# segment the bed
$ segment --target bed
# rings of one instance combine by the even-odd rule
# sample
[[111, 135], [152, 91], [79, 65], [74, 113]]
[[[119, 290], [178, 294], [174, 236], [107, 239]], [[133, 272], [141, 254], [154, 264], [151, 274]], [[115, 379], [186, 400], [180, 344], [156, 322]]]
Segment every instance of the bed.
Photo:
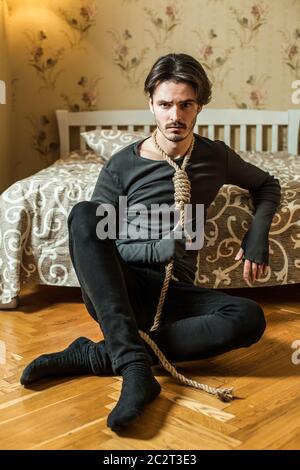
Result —
[[[56, 114], [60, 139], [60, 158], [52, 165], [27, 178], [12, 184], [0, 197], [0, 309], [17, 308], [22, 285], [27, 284], [42, 284], [60, 286], [79, 286], [69, 255], [68, 244], [67, 219], [72, 207], [80, 201], [90, 199], [99, 173], [109, 155], [101, 155], [88, 148], [80, 133], [96, 128], [105, 134], [111, 150], [115, 151], [127, 145], [126, 133], [149, 135], [154, 128], [153, 115], [147, 110], [96, 111], [71, 113], [65, 110], [57, 110]], [[274, 217], [270, 232], [270, 268], [264, 277], [252, 283], [243, 279], [243, 263], [234, 259], [244, 235], [251, 223], [253, 207], [252, 201], [248, 191], [233, 185], [224, 185], [208, 210], [207, 221], [205, 228], [205, 245], [198, 253], [198, 260], [194, 284], [212, 288], [234, 288], [260, 286], [273, 286], [300, 282], [300, 161], [298, 145], [300, 110], [276, 111], [229, 109], [205, 109], [199, 114], [194, 131], [213, 139], [220, 138], [237, 151], [244, 159], [269, 172], [279, 179], [282, 189], [281, 203]], [[279, 147], [285, 135], [286, 149]], [[249, 151], [249, 141], [255, 147]]]

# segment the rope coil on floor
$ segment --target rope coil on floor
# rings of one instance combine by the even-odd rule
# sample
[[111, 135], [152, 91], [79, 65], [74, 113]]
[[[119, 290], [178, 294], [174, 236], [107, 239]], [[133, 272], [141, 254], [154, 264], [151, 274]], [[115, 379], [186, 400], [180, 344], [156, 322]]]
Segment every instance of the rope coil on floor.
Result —
[[[176, 170], [172, 180], [174, 184], [174, 191], [175, 209], [180, 210], [180, 224], [183, 229], [185, 226], [185, 204], [190, 203], [191, 193], [191, 184], [185, 169], [193, 151], [195, 140], [194, 136], [191, 144], [184, 158], [181, 169], [173, 159], [161, 149], [156, 140], [157, 128], [153, 133], [153, 139], [156, 147], [165, 160]], [[233, 398], [233, 388], [216, 388], [190, 379], [179, 373], [169, 361], [148, 334], [139, 329], [139, 334], [152, 349], [158, 358], [162, 366], [175, 378], [187, 385], [199, 389], [216, 396], [221, 400], [225, 402], [230, 402]], [[161, 320], [164, 303], [171, 279], [177, 280], [173, 275], [174, 262], [172, 259], [165, 267], [165, 276], [153, 324], [149, 331], [157, 330]]]

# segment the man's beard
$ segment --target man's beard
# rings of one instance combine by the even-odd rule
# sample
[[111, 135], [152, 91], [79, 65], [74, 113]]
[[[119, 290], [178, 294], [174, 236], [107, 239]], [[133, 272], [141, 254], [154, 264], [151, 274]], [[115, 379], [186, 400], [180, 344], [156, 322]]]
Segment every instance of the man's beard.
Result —
[[[165, 133], [168, 129], [163, 129], [159, 122], [159, 121], [156, 120], [156, 124], [158, 128], [162, 134], [165, 138], [166, 139], [172, 142], [180, 142], [186, 140], [190, 135], [192, 133], [196, 123], [197, 118], [197, 114], [196, 116], [192, 122], [191, 126], [187, 129], [187, 134], [183, 136], [174, 134], [170, 136]], [[183, 128], [182, 126], [178, 125], [178, 128]], [[175, 127], [177, 127], [176, 124]]]

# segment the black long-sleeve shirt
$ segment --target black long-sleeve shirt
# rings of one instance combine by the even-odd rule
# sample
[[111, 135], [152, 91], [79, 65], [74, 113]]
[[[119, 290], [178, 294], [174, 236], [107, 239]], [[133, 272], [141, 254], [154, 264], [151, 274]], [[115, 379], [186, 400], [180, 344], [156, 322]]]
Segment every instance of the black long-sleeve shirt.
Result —
[[[220, 188], [225, 184], [232, 184], [248, 190], [252, 196], [255, 210], [254, 219], [242, 243], [244, 250], [244, 259], [249, 259], [258, 263], [268, 263], [268, 235], [274, 214], [280, 201], [280, 185], [278, 180], [268, 173], [245, 161], [235, 152], [222, 141], [213, 141], [207, 138], [195, 134], [195, 145], [186, 169], [191, 183], [191, 196], [190, 203], [193, 208], [198, 204], [204, 204], [204, 222], [206, 219], [207, 209], [215, 198]], [[172, 180], [175, 170], [166, 160], [157, 161], [138, 155], [137, 148], [141, 140], [126, 147], [111, 157], [105, 164], [101, 170], [91, 199], [100, 203], [108, 203], [114, 205], [118, 217], [119, 196], [127, 196], [127, 205], [129, 209], [127, 220], [129, 224], [137, 217], [137, 212], [130, 217], [130, 207], [137, 204], [143, 204], [150, 210], [151, 204], [166, 204], [170, 207], [174, 207], [174, 185]], [[116, 245], [123, 259], [129, 263], [146, 264], [159, 269], [157, 247], [160, 240], [146, 239], [134, 239], [130, 236], [126, 239], [120, 239], [117, 235]], [[185, 282], [194, 282], [198, 250], [186, 250], [184, 256], [174, 262], [174, 276]], [[195, 211], [192, 210], [192, 225], [195, 229]], [[180, 157], [175, 160], [180, 167], [184, 157]], [[160, 239], [163, 231], [160, 230]]]

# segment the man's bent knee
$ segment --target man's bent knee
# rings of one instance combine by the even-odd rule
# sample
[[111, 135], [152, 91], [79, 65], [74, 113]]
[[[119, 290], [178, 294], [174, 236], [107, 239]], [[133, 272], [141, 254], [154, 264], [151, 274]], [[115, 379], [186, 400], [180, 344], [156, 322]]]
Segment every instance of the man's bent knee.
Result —
[[79, 220], [79, 221], [91, 216], [93, 213], [96, 217], [96, 211], [99, 204], [91, 201], [81, 201], [73, 206], [68, 217], [68, 225], [70, 225], [73, 221], [74, 220]]
[[68, 217], [68, 225], [69, 233], [73, 235], [75, 234], [81, 237], [85, 237], [89, 238], [92, 236], [96, 236], [96, 228], [98, 220], [96, 213], [99, 203], [92, 201], [82, 201], [74, 205]]
[[245, 299], [242, 303], [241, 308], [243, 315], [243, 327], [245, 335], [245, 339], [248, 341], [248, 345], [252, 344], [256, 342], [260, 339], [264, 332], [266, 327], [266, 323], [264, 313], [261, 306], [254, 301], [250, 299]]

